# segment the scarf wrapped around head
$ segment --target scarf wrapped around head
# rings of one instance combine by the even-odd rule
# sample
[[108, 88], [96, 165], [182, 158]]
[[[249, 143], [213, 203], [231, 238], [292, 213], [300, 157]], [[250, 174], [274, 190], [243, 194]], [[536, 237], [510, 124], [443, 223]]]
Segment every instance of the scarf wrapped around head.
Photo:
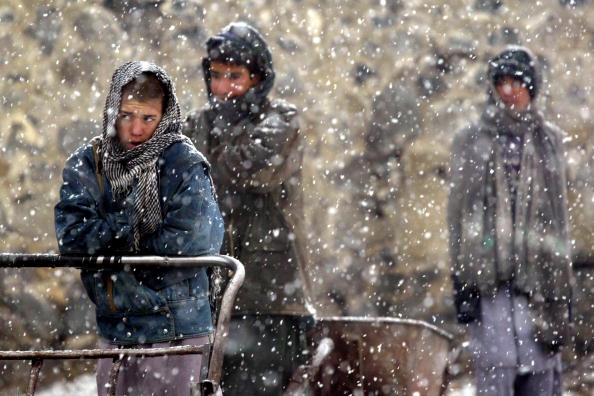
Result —
[[[100, 147], [102, 170], [112, 186], [114, 198], [122, 201], [134, 191], [132, 198], [134, 203], [133, 229], [134, 235], [134, 250], [138, 251], [141, 237], [155, 232], [162, 222], [157, 179], [157, 162], [164, 150], [174, 143], [189, 139], [181, 133], [181, 113], [172, 81], [163, 69], [152, 63], [140, 61], [133, 61], [123, 65], [114, 72], [110, 89], [105, 104], [102, 136], [94, 138]], [[161, 83], [164, 89], [164, 100], [167, 105], [160, 122], [151, 138], [138, 146], [126, 151], [120, 144], [116, 129], [116, 122], [120, 108], [122, 91], [123, 87], [145, 72], [153, 73]]]

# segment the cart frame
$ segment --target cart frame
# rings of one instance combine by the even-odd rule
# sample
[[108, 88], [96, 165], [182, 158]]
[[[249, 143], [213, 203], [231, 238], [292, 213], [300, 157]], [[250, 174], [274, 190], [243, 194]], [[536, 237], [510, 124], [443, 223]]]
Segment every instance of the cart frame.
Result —
[[76, 256], [49, 254], [21, 254], [5, 253], [0, 255], [0, 268], [63, 267], [86, 269], [118, 269], [130, 267], [209, 267], [216, 266], [225, 268], [232, 272], [232, 276], [225, 289], [219, 309], [213, 343], [202, 346], [181, 346], [162, 348], [134, 349], [125, 348], [117, 349], [4, 351], [0, 351], [0, 360], [31, 360], [31, 371], [26, 395], [34, 396], [44, 359], [88, 359], [113, 358], [110, 379], [109, 395], [115, 395], [118, 374], [124, 359], [128, 356], [139, 356], [148, 357], [169, 355], [202, 354], [207, 362], [207, 373], [201, 375], [200, 384], [191, 391], [196, 395], [222, 395], [220, 384], [223, 360], [223, 351], [228, 331], [228, 327], [235, 298], [245, 278], [245, 269], [241, 262], [229, 256], [220, 255], [189, 257], [144, 256]]

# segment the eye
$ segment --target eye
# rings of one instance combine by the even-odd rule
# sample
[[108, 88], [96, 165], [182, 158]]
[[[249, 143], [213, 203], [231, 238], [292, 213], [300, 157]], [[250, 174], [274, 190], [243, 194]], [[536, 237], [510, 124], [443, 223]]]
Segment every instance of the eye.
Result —
[[154, 116], [145, 116], [144, 118], [146, 122], [151, 123], [155, 121], [156, 119], [156, 117]]
[[130, 117], [131, 116], [127, 113], [119, 113], [118, 116], [119, 119], [124, 120], [128, 120]]
[[242, 75], [240, 74], [242, 73], [231, 73], [230, 75], [230, 79], [235, 81], [240, 79]]

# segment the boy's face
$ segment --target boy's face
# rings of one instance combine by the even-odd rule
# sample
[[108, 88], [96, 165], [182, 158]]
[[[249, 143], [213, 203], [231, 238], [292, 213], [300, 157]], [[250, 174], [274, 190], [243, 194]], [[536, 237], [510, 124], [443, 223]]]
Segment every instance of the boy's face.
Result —
[[162, 105], [163, 107], [163, 98], [153, 99], [144, 102], [140, 102], [133, 98], [122, 98], [119, 112], [116, 124], [116, 128], [121, 145], [126, 150], [132, 149], [150, 139], [158, 126], [163, 114]]
[[255, 75], [251, 76], [247, 67], [243, 65], [238, 65], [228, 64], [217, 61], [213, 61], [210, 65], [210, 90], [218, 102], [223, 102], [235, 97], [245, 94], [248, 90], [259, 82], [259, 76]]
[[502, 101], [509, 107], [516, 110], [522, 110], [528, 107], [532, 99], [529, 90], [523, 82], [511, 76], [505, 76], [497, 81], [496, 89]]

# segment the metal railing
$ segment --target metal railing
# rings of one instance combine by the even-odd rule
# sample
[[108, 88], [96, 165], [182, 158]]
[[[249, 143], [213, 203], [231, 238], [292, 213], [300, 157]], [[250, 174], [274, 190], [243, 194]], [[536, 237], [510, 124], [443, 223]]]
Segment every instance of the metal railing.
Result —
[[51, 254], [17, 254], [5, 253], [0, 255], [0, 268], [47, 267], [69, 267], [83, 269], [116, 269], [126, 267], [199, 267], [220, 266], [232, 271], [232, 277], [228, 283], [222, 298], [212, 346], [179, 346], [164, 348], [130, 349], [56, 350], [18, 351], [0, 351], [0, 360], [31, 360], [31, 372], [26, 395], [34, 395], [44, 359], [89, 359], [110, 358], [115, 359], [111, 369], [109, 395], [115, 395], [118, 374], [124, 359], [129, 356], [151, 357], [169, 355], [201, 354], [206, 357], [210, 353], [207, 378], [199, 384], [200, 388], [192, 390], [199, 395], [210, 395], [221, 394], [220, 386], [223, 358], [223, 351], [234, 301], [238, 291], [244, 281], [245, 271], [241, 262], [229, 256], [170, 257], [156, 256], [67, 256]]

